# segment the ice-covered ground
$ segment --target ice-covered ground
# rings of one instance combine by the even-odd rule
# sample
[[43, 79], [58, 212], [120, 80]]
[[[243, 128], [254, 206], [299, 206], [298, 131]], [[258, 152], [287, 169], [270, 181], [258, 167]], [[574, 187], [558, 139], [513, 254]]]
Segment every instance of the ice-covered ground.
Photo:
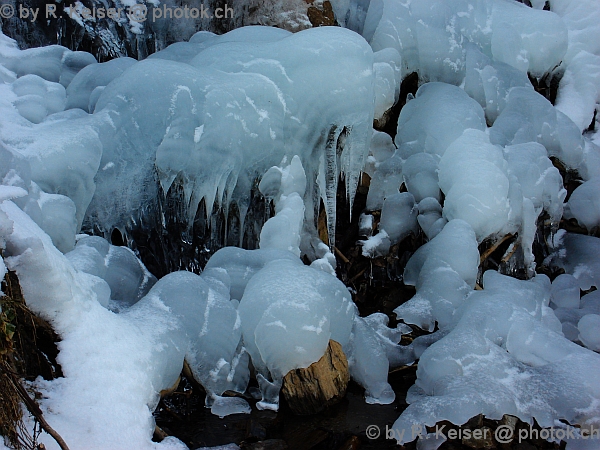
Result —
[[[459, 425], [478, 414], [498, 420], [506, 413], [548, 428], [565, 421], [585, 429], [600, 427], [600, 295], [600, 239], [593, 235], [600, 226], [600, 134], [588, 131], [600, 98], [600, 7], [595, 1], [554, 0], [529, 7], [511, 0], [335, 0], [331, 4], [342, 27], [313, 28], [293, 34], [277, 28], [245, 27], [220, 36], [202, 31], [141, 61], [125, 58], [99, 64], [91, 55], [57, 46], [21, 50], [0, 32], [0, 275], [15, 270], [30, 308], [50, 322], [60, 336], [58, 359], [65, 377], [35, 383], [46, 418], [73, 448], [186, 448], [177, 438], [152, 443], [153, 416], [160, 392], [176, 383], [185, 359], [207, 393], [206, 406], [219, 416], [250, 411], [245, 393], [251, 376], [257, 376], [261, 397], [256, 407], [277, 410], [283, 375], [321, 359], [330, 338], [339, 342], [348, 358], [352, 378], [364, 387], [367, 403], [391, 403], [395, 395], [387, 381], [388, 368], [418, 361], [417, 380], [406, 397], [410, 404], [393, 426], [401, 443], [416, 437], [402, 431], [447, 420]], [[83, 225], [109, 236], [113, 229], [127, 229], [149, 214], [176, 214], [189, 232], [198, 215], [220, 210], [227, 216], [235, 204], [242, 231], [254, 195], [272, 202], [275, 214], [264, 223], [255, 250], [227, 247], [215, 252], [200, 275], [179, 270], [157, 280], [130, 249], [113, 246], [102, 237], [79, 234]], [[366, 211], [360, 219], [365, 257], [381, 256], [410, 234], [423, 233], [429, 241], [412, 255], [404, 272], [404, 283], [416, 287], [416, 295], [394, 311], [404, 323], [393, 330], [382, 313], [360, 318], [350, 291], [336, 278], [334, 253], [338, 184], [341, 178], [351, 203], [362, 171], [372, 176]], [[519, 255], [527, 281], [480, 269], [479, 244], [515, 234], [506, 259]], [[371, 127], [398, 101], [402, 79], [415, 70], [422, 84], [401, 110], [394, 139]], [[398, 344], [407, 324], [437, 332], [406, 347]], [[181, 186], [183, 195], [176, 212], [160, 210], [171, 186]], [[554, 106], [532, 86], [560, 78]], [[568, 199], [559, 167], [583, 180]], [[321, 240], [316, 225], [321, 202], [326, 210], [328, 243]], [[576, 234], [559, 229], [562, 218], [576, 220], [590, 235]], [[535, 272], [541, 262], [565, 272], [553, 280]], [[535, 260], [534, 241], [548, 238], [546, 261]], [[376, 233], [372, 235], [374, 210], [382, 210]], [[545, 221], [551, 236], [540, 235], [538, 224]], [[590, 445], [574, 438], [568, 449]], [[57, 445], [46, 435], [41, 436], [48, 449]]]

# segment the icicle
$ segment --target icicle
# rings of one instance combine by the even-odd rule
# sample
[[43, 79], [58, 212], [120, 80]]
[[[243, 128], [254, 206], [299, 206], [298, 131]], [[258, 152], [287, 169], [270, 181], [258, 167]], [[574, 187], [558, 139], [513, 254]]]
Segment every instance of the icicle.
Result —
[[327, 138], [325, 150], [325, 201], [327, 217], [327, 224], [330, 249], [335, 245], [336, 206], [336, 200], [339, 176], [338, 165], [338, 139], [343, 130], [339, 130], [338, 126], [334, 125], [330, 130]]

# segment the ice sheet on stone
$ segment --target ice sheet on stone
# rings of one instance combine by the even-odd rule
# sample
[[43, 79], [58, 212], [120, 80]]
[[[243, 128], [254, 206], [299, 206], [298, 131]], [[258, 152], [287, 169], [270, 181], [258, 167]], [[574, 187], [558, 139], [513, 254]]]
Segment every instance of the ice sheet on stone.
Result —
[[190, 272], [178, 271], [161, 278], [138, 304], [157, 302], [163, 303], [173, 315], [181, 321], [183, 330], [189, 343], [185, 351], [186, 359], [194, 376], [207, 391], [206, 405], [210, 407], [215, 406], [215, 414], [224, 415], [251, 411], [243, 399], [229, 400], [220, 397], [227, 390], [241, 393], [245, 392], [249, 379], [248, 357], [241, 342], [241, 322], [237, 311], [231, 302], [228, 293], [210, 288], [212, 283], [208, 283], [201, 277]]
[[346, 287], [332, 275], [291, 261], [280, 260], [269, 263], [251, 278], [246, 287], [238, 309], [240, 314], [244, 345], [252, 359], [252, 364], [264, 380], [261, 389], [263, 398], [257, 407], [277, 410], [278, 406], [278, 396], [271, 392], [269, 386], [278, 391], [284, 376], [292, 369], [306, 367], [320, 359], [324, 354], [330, 339], [340, 343], [347, 354], [356, 308]]

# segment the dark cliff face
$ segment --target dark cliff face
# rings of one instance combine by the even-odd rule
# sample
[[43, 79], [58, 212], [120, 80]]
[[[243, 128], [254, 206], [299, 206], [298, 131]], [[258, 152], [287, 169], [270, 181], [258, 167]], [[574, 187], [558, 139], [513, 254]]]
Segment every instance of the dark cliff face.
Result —
[[[229, 10], [228, 18], [212, 19], [208, 17], [219, 7], [225, 9], [226, 0], [216, 0], [184, 2], [170, 0], [163, 2], [153, 15], [154, 6], [150, 2], [139, 1], [140, 8], [126, 6], [119, 0], [84, 0], [77, 2], [50, 3], [39, 0], [9, 0], [3, 3], [12, 5], [13, 17], [2, 17], [1, 21], [3, 33], [16, 40], [21, 48], [36, 47], [55, 44], [62, 45], [72, 50], [91, 52], [100, 62], [123, 56], [128, 56], [140, 59], [175, 42], [189, 39], [195, 32], [203, 30], [222, 34], [242, 25], [244, 11]], [[197, 9], [190, 16], [178, 18], [163, 17], [161, 7], [173, 11], [178, 8]], [[144, 10], [147, 17], [136, 17], [132, 14], [136, 11]]]
[[90, 0], [54, 2], [47, 0], [2, 0], [12, 14], [2, 14], [0, 18], [3, 33], [16, 40], [21, 49], [56, 44], [61, 45], [73, 50], [90, 52], [100, 63], [123, 55], [141, 59], [173, 43], [187, 40], [198, 31], [208, 31], [218, 34], [222, 34], [245, 25], [261, 25], [274, 26], [292, 31], [297, 31], [314, 26], [335, 25], [336, 21], [329, 0], [317, 6], [307, 0], [290, 0], [286, 2], [264, 2], [260, 0], [194, 0], [190, 1], [174, 0], [163, 0], [156, 6], [149, 0], [139, 0], [135, 6], [126, 6], [122, 0]]

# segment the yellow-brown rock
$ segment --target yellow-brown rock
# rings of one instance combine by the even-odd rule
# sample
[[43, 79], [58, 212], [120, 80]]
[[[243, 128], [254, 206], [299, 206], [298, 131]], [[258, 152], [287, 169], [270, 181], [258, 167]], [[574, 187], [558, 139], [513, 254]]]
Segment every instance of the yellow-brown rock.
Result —
[[330, 339], [326, 352], [320, 360], [303, 369], [295, 369], [289, 372], [284, 378], [281, 392], [294, 413], [301, 415], [308, 415], [320, 412], [342, 399], [345, 395], [349, 379], [348, 362], [340, 344]]

